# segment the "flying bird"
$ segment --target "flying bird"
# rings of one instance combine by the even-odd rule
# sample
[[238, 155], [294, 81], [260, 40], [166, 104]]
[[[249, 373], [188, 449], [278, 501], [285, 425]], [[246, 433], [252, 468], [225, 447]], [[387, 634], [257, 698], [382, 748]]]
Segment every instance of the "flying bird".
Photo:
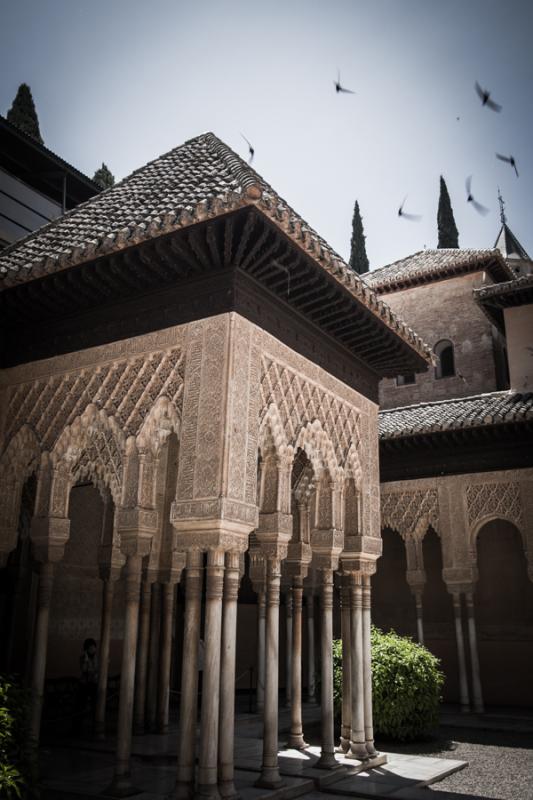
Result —
[[421, 215], [407, 213], [403, 211], [404, 206], [407, 199], [407, 195], [402, 202], [402, 203], [398, 210], [398, 216], [406, 220], [411, 221], [418, 221], [422, 218]]
[[500, 160], [505, 162], [509, 164], [514, 168], [517, 178], [519, 177], [519, 174], [517, 168], [516, 162], [513, 156], [511, 154], [509, 157], [496, 153], [496, 157]]
[[341, 85], [340, 78], [340, 70], [338, 70], [338, 74], [337, 79], [334, 83], [336, 92], [350, 93], [354, 94], [355, 92], [346, 88], [345, 88]]
[[241, 133], [242, 138], [244, 139], [248, 146], [249, 150], [249, 155], [248, 164], [251, 164], [254, 158], [255, 150], [254, 148], [248, 139]]
[[476, 91], [482, 102], [482, 106], [488, 106], [492, 110], [496, 112], [501, 112], [502, 106], [494, 102], [490, 97], [490, 92], [482, 88], [476, 80], [475, 87]]
[[468, 176], [465, 183], [467, 195], [467, 202], [471, 203], [477, 212], [485, 216], [490, 210], [475, 200], [472, 194], [471, 189], [472, 176]]

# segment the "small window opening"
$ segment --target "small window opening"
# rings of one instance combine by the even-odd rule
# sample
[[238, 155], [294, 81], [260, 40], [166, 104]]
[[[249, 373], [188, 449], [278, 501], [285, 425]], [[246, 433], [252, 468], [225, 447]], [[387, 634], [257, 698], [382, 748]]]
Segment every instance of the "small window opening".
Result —
[[416, 377], [414, 372], [409, 372], [411, 373], [406, 373], [402, 375], [397, 376], [396, 381], [397, 386], [401, 386], [413, 384], [416, 382]]
[[438, 379], [454, 376], [455, 374], [454, 351], [453, 344], [448, 340], [441, 340], [435, 345], [434, 350], [435, 355], [438, 357], [438, 363], [435, 369], [435, 377]]

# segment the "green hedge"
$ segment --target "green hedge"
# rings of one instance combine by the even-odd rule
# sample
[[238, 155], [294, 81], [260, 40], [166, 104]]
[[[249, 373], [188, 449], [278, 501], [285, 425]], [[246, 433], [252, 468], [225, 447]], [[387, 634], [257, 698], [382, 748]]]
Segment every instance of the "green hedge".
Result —
[[[394, 632], [384, 633], [373, 626], [371, 638], [372, 652], [373, 718], [375, 735], [404, 741], [427, 737], [438, 724], [441, 693], [444, 679], [439, 660], [424, 647], [408, 637], [402, 637]], [[334, 695], [336, 711], [340, 715], [342, 696], [342, 642], [338, 639], [334, 643]]]
[[35, 796], [37, 786], [36, 773], [36, 760], [34, 748], [30, 747], [28, 733], [29, 711], [29, 693], [23, 689], [11, 678], [0, 675], [0, 797], [9, 800]]

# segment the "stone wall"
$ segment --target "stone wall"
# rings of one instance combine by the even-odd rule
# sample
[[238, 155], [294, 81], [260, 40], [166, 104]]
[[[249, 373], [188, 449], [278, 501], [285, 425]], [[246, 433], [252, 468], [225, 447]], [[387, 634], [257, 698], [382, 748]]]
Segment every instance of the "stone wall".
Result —
[[415, 384], [398, 386], [395, 379], [386, 379], [380, 382], [380, 408], [390, 408], [456, 397], [461, 397], [494, 391], [503, 387], [497, 375], [495, 348], [501, 347], [501, 337], [472, 298], [472, 290], [481, 286], [483, 273], [479, 272], [385, 294], [383, 298], [396, 314], [418, 333], [425, 342], [433, 348], [442, 339], [450, 340], [454, 346], [456, 376], [436, 379], [433, 367], [425, 373], [417, 374]]

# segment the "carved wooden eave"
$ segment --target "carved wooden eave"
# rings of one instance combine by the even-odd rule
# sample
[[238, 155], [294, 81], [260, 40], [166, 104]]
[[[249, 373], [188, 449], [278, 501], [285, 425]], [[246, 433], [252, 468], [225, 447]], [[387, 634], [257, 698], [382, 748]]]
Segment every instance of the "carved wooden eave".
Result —
[[326, 270], [303, 245], [299, 246], [253, 201], [227, 214], [207, 208], [204, 220], [147, 239], [72, 266], [5, 287], [0, 296], [3, 367], [76, 350], [233, 310], [268, 329], [267, 312], [286, 318], [302, 340], [319, 335], [361, 366], [361, 372], [377, 378], [428, 368], [428, 350], [361, 281], [346, 274], [342, 267], [331, 262]]

